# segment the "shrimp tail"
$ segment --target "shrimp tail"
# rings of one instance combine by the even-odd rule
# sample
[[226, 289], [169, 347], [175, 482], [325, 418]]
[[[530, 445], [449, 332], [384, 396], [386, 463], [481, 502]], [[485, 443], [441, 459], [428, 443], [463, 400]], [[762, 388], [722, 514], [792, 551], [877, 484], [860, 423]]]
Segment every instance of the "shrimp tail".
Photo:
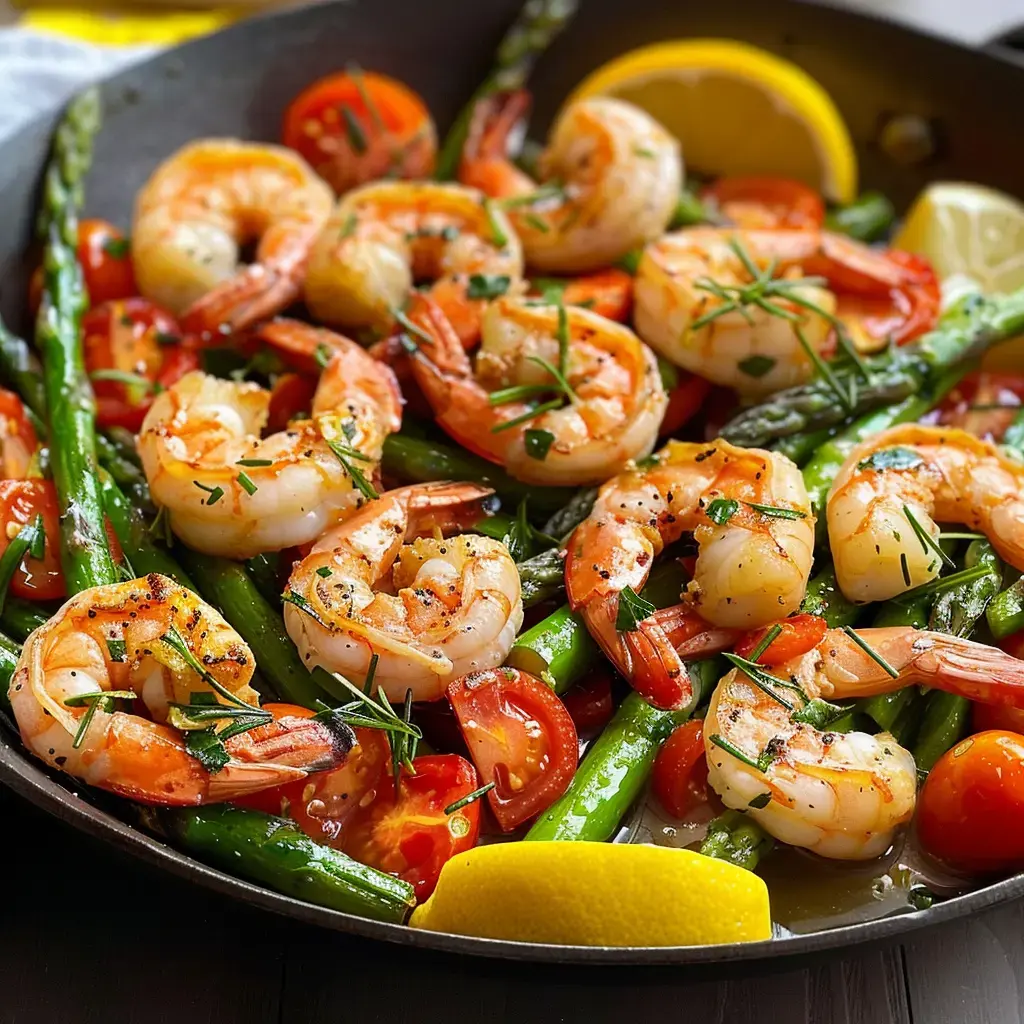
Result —
[[511, 164], [508, 157], [509, 143], [516, 126], [527, 118], [531, 104], [530, 93], [524, 89], [494, 93], [478, 101], [473, 109], [458, 173], [459, 182], [478, 188], [489, 196], [509, 195], [532, 191], [535, 186], [531, 180]]
[[920, 674], [923, 680], [936, 687], [979, 702], [1024, 708], [1024, 662], [997, 648], [932, 631], [921, 631], [914, 638], [913, 648], [920, 651], [914, 658], [915, 675]]
[[709, 657], [731, 649], [742, 634], [740, 630], [714, 626], [705, 620], [688, 603], [681, 603], [656, 611], [649, 621], [659, 626], [684, 663]]
[[192, 304], [184, 313], [181, 322], [185, 331], [213, 344], [221, 340], [221, 336], [243, 330], [273, 315], [296, 300], [300, 291], [301, 268], [282, 270], [254, 264], [232, 278], [220, 284]]

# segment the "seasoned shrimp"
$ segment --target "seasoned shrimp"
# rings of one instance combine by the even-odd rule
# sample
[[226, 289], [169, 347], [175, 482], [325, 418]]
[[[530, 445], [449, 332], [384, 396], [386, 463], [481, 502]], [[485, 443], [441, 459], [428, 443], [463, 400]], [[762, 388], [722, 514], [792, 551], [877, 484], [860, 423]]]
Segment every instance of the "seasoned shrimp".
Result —
[[[836, 733], [820, 730], [808, 721], [794, 721], [794, 715], [816, 697], [832, 700], [889, 692], [913, 684], [924, 684], [975, 700], [1024, 707], [1024, 663], [998, 649], [945, 634], [903, 627], [858, 630], [859, 637], [879, 657], [877, 661], [843, 630], [829, 630], [815, 650], [768, 670], [759, 678], [774, 692], [770, 694], [735, 669], [723, 678], [711, 699], [704, 731], [710, 783], [727, 806], [748, 812], [777, 839], [835, 859], [869, 859], [886, 852], [897, 827], [912, 818], [918, 780], [913, 757], [888, 734]], [[881, 664], [882, 660], [896, 671], [895, 679]]]
[[[334, 199], [330, 189], [294, 151], [281, 147], [222, 139], [208, 139], [188, 144], [159, 166], [137, 197], [132, 234], [132, 258], [140, 293], [182, 318], [183, 327], [200, 335], [241, 329], [280, 311], [299, 297], [310, 248], [328, 219]], [[255, 262], [241, 270], [238, 265], [240, 246], [258, 240]]]
[[361, 682], [366, 678], [373, 654], [378, 656], [374, 683], [391, 701], [400, 702], [411, 689], [414, 700], [439, 700], [452, 678], [502, 664], [523, 621], [519, 576], [514, 561], [500, 541], [467, 533], [442, 539], [442, 529], [459, 529], [480, 519], [480, 502], [492, 492], [473, 484], [438, 484], [401, 488], [385, 494], [321, 538], [291, 573], [284, 624], [307, 665], [319, 665]]
[[[201, 551], [241, 559], [263, 552], [309, 543], [373, 494], [370, 481], [379, 464], [385, 437], [399, 428], [401, 420], [400, 394], [392, 371], [349, 340], [333, 334], [327, 346], [333, 353], [314, 396], [312, 419], [292, 422], [286, 430], [263, 437], [259, 436], [268, 416], [270, 393], [252, 382], [241, 383], [192, 372], [156, 397], [143, 423], [138, 448], [154, 500], [169, 511], [171, 529], [190, 546]], [[295, 332], [321, 337], [328, 334], [292, 321], [278, 321], [262, 329], [269, 338]]]
[[[66, 602], [58, 612], [27, 638], [7, 693], [25, 745], [49, 765], [100, 788], [149, 804], [189, 805], [228, 800], [305, 777], [308, 772], [338, 767], [355, 741], [350, 728], [335, 722], [322, 723], [280, 706], [276, 715], [260, 711], [257, 693], [249, 685], [255, 665], [250, 649], [216, 610], [168, 578], [153, 573], [146, 578], [84, 590]], [[232, 759], [214, 774], [187, 751], [182, 733], [170, 724], [197, 692], [224, 704], [247, 705], [267, 722], [223, 741]], [[135, 694], [132, 712], [114, 709], [114, 698], [98, 699], [110, 691]], [[133, 713], [144, 708], [150, 718]]]
[[677, 206], [683, 175], [679, 144], [660, 124], [639, 108], [615, 98], [591, 98], [570, 103], [560, 114], [539, 164], [544, 184], [539, 186], [507, 159], [508, 134], [525, 113], [529, 98], [522, 92], [489, 97], [476, 107], [459, 172], [460, 180], [504, 201], [523, 246], [528, 266], [548, 272], [573, 274], [602, 268], [664, 233]]
[[1003, 560], [1024, 571], [1024, 466], [1003, 454], [998, 446], [957, 429], [906, 424], [881, 432], [853, 450], [837, 475], [827, 502], [828, 532], [839, 586], [850, 601], [867, 602], [886, 600], [938, 577], [943, 562], [936, 552], [939, 528], [935, 521], [960, 523], [985, 533]]
[[[428, 299], [417, 295], [410, 308], [410, 318], [434, 343], [420, 345], [413, 354], [413, 372], [439, 423], [461, 446], [502, 465], [517, 479], [538, 484], [578, 485], [602, 482], [636, 458], [646, 456], [653, 448], [668, 401], [653, 352], [628, 328], [583, 309], [547, 306], [509, 298], [495, 299], [484, 316], [482, 346], [474, 368], [442, 312]], [[567, 351], [565, 379], [573, 395], [555, 399], [559, 386], [551, 372], [560, 362], [559, 333]], [[496, 391], [525, 388], [528, 398], [492, 405]], [[531, 443], [539, 430], [551, 438], [546, 450], [539, 452]], [[557, 407], [545, 411], [545, 396]], [[535, 406], [539, 415], [529, 416]]]
[[637, 593], [646, 581], [654, 559], [664, 547], [692, 530], [699, 549], [693, 578], [685, 594], [695, 610], [715, 627], [750, 628], [776, 620], [796, 610], [804, 597], [814, 546], [814, 518], [800, 472], [788, 458], [771, 452], [739, 448], [718, 440], [704, 444], [672, 441], [656, 455], [650, 468], [628, 470], [603, 485], [591, 515], [577, 528], [568, 545], [565, 580], [570, 606], [581, 613], [589, 630], [615, 666], [646, 699], [660, 707], [682, 708], [690, 698], [690, 682], [666, 629], [653, 617], [640, 622], [635, 630], [617, 629], [621, 595], [627, 586]]
[[523, 267], [521, 245], [506, 216], [480, 193], [456, 184], [393, 182], [378, 182], [353, 190], [343, 197], [313, 248], [305, 285], [305, 301], [316, 319], [332, 325], [390, 331], [416, 282], [433, 281], [432, 293], [469, 345], [479, 337], [479, 317], [486, 303], [482, 298], [469, 299], [470, 278], [479, 275], [489, 285], [499, 282], [512, 292], [521, 287]]

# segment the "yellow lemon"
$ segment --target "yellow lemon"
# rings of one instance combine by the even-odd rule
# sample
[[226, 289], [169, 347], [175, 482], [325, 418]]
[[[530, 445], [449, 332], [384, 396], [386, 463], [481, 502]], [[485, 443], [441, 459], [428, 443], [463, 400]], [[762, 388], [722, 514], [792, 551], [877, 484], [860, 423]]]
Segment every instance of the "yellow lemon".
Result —
[[655, 846], [580, 842], [520, 842], [483, 846], [456, 856], [445, 864], [433, 895], [412, 913], [412, 927], [467, 935], [542, 943], [606, 946], [663, 946], [732, 943], [769, 939], [771, 932], [768, 891], [763, 881], [748, 870], [689, 851]]
[[172, 45], [215, 31], [238, 19], [241, 12], [236, 9], [134, 13], [116, 9], [102, 12], [73, 7], [36, 8], [25, 13], [21, 20], [23, 26], [109, 46]]
[[838, 109], [821, 86], [798, 66], [753, 46], [722, 39], [695, 39], [658, 43], [629, 52], [597, 69], [578, 86], [571, 99], [600, 95], [615, 96], [645, 109], [681, 140], [686, 163], [703, 174], [781, 176], [799, 179], [840, 203], [854, 200], [857, 187], [857, 164], [852, 140]]

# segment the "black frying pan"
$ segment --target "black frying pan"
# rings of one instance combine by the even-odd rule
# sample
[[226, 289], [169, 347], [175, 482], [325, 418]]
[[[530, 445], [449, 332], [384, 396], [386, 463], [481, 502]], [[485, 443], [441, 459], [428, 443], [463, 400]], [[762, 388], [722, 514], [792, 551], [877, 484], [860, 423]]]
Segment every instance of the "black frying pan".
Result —
[[[575, 24], [541, 60], [531, 84], [536, 94], [535, 128], [543, 128], [573, 85], [606, 60], [644, 43], [689, 36], [727, 36], [765, 47], [798, 63], [823, 85], [839, 106], [857, 143], [863, 181], [904, 204], [931, 179], [965, 179], [1024, 194], [1024, 64], [1008, 48], [976, 51], [877, 19], [793, 0], [721, 0], [699, 6], [655, 0], [584, 0]], [[350, 0], [262, 18], [157, 57], [104, 83], [106, 120], [87, 187], [89, 213], [127, 226], [132, 197], [160, 161], [188, 140], [212, 134], [276, 141], [285, 105], [303, 86], [351, 61], [401, 78], [422, 94], [443, 130], [487, 70], [493, 50], [522, 0]], [[242, 900], [293, 918], [372, 938], [455, 953], [528, 960], [626, 964], [750, 962], [890, 939], [927, 924], [947, 921], [1024, 894], [1024, 876], [1013, 877], [923, 911], [806, 935], [731, 947], [631, 948], [555, 947], [442, 935], [377, 923], [302, 903], [214, 871], [128, 825], [114, 814], [77, 796], [69, 779], [50, 776], [7, 735], [0, 735], [0, 779], [30, 800], [78, 828], [129, 849], [147, 861]], [[0, 307], [11, 325], [26, 327], [25, 298], [30, 267], [25, 258], [41, 175], [55, 116], [33, 123], [4, 145], [0, 161]], [[923, 118], [935, 141], [929, 157], [912, 163], [895, 161], [879, 142], [881, 130], [895, 117]]]

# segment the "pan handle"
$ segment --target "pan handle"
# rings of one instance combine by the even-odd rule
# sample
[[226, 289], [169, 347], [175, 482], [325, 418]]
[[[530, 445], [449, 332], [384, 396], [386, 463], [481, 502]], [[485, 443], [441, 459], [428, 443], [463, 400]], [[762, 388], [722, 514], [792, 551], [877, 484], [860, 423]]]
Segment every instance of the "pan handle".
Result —
[[1024, 66], [1024, 24], [1001, 32], [982, 46], [983, 49], [1005, 59], [1011, 60]]

